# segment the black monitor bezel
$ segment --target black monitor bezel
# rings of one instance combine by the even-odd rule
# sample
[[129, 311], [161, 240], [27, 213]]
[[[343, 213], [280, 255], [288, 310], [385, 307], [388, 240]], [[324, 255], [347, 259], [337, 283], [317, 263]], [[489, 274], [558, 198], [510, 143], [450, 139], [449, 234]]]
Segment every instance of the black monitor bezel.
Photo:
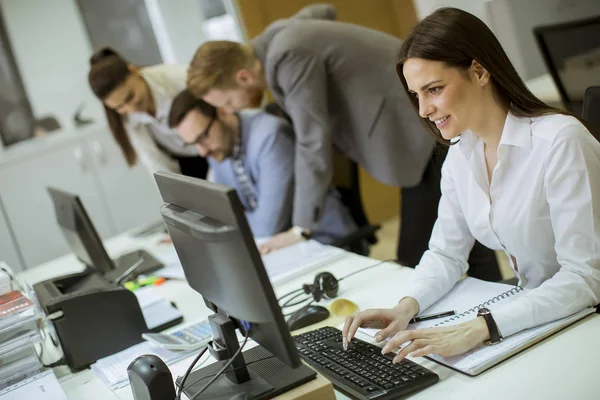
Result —
[[[78, 195], [53, 187], [48, 187], [47, 190], [53, 202], [56, 218], [59, 225], [71, 250], [80, 261], [89, 267], [105, 274], [115, 269], [114, 261], [110, 258], [94, 225]], [[75, 233], [80, 239], [83, 244], [89, 260], [85, 260], [80, 257], [75, 246], [71, 244], [65, 230]], [[66, 208], [73, 216], [75, 220], [75, 224], [81, 223], [80, 229], [76, 226], [70, 226], [61, 214], [66, 211], [60, 208]]]
[[[275, 319], [268, 324], [274, 324], [277, 331], [278, 338], [269, 337], [268, 340], [279, 340], [279, 346], [273, 346], [263, 337], [265, 332], [255, 335], [250, 330], [250, 336], [258, 343], [273, 353], [273, 347], [284, 349], [284, 354], [273, 354], [292, 368], [298, 367], [301, 363], [298, 353], [267, 274], [250, 228], [246, 218], [244, 208], [234, 188], [216, 184], [204, 180], [166, 172], [158, 172], [154, 174], [160, 192], [165, 203], [161, 208], [161, 215], [165, 217], [164, 210], [174, 206], [206, 216], [206, 212], [201, 212], [198, 198], [202, 199], [205, 207], [214, 207], [211, 217], [223, 223], [234, 226], [239, 230], [243, 243], [250, 257], [261, 286], [263, 294], [270, 309], [269, 313]], [[198, 191], [197, 196], [183, 196], [179, 198], [173, 193], [178, 193], [184, 188], [188, 188], [195, 187]], [[205, 299], [216, 306], [217, 311], [227, 314], [227, 310], [223, 310], [210, 299]], [[168, 218], [164, 219], [168, 229], [175, 223]], [[186, 266], [182, 264], [185, 271]]]

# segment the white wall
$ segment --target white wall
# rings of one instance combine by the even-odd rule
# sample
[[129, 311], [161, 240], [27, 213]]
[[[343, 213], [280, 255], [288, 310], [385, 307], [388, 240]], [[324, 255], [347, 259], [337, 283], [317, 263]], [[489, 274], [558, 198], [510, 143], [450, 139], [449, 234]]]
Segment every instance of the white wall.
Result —
[[413, 0], [419, 19], [422, 19], [438, 8], [446, 6], [460, 8], [473, 14], [485, 22], [494, 32], [520, 75], [525, 79], [530, 79], [546, 73], [547, 71], [533, 34], [533, 27], [540, 25], [562, 22], [590, 17], [596, 15], [600, 15], [600, 0]]
[[416, 9], [417, 15], [419, 19], [423, 19], [437, 9], [443, 7], [455, 7], [464, 10], [473, 14], [486, 22], [485, 9], [485, 4], [487, 0], [414, 0], [414, 4]]
[[243, 28], [238, 26], [238, 22], [235, 14], [236, 10], [230, 0], [225, 0], [227, 14], [206, 20], [200, 5], [200, 0], [178, 0], [176, 4], [171, 0], [145, 0], [163, 59], [168, 63], [189, 64], [197, 48], [204, 42], [208, 40], [225, 40], [244, 41]]
[[[188, 64], [191, 60], [197, 48], [206, 40], [202, 29], [203, 17], [197, 0], [177, 0], [176, 6], [172, 0], [145, 0], [149, 7], [155, 2], [160, 12], [160, 14], [170, 48], [174, 60], [170, 60], [163, 56], [167, 62], [172, 62], [180, 64]], [[160, 34], [155, 30], [157, 38], [160, 42]], [[161, 43], [161, 52], [164, 48], [165, 44]], [[156, 21], [153, 19], [153, 26], [156, 26]]]
[[[69, 128], [74, 125], [72, 120], [74, 112], [81, 103], [86, 102], [83, 115], [103, 122], [105, 118], [101, 103], [95, 98], [88, 85], [89, 58], [93, 50], [76, 0], [0, 0], [9, 37], [26, 92], [36, 118], [52, 115], [57, 119], [63, 128]], [[162, 55], [166, 63], [188, 64], [196, 50], [206, 40], [206, 34], [203, 29], [204, 20], [198, 0], [145, 0]]]
[[0, 5], [3, 10], [6, 26], [24, 86], [36, 118], [52, 114], [58, 119], [62, 127], [73, 127], [72, 117], [75, 109], [85, 100], [85, 115], [103, 119], [101, 106], [89, 89], [87, 83], [88, 61], [92, 51], [83, 22], [75, 0], [0, 0]]
[[490, 26], [497, 36], [513, 62], [517, 70], [524, 79], [530, 79], [548, 72], [533, 34], [533, 28], [537, 26], [552, 24], [587, 18], [600, 15], [600, 0], [488, 0], [486, 5], [488, 18]]

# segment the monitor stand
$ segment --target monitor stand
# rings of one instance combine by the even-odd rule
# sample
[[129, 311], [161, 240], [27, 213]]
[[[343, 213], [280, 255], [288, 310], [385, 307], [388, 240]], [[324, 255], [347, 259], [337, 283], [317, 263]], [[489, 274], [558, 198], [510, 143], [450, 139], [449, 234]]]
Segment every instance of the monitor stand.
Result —
[[[316, 378], [316, 372], [303, 364], [296, 368], [292, 368], [281, 361], [262, 346], [258, 346], [239, 354], [229, 368], [206, 389], [197, 399], [226, 400], [237, 394], [248, 393], [256, 400], [270, 399]], [[233, 355], [239, 348], [234, 322], [224, 315], [217, 313], [209, 317], [215, 340], [211, 343], [210, 352], [220, 361], [191, 373], [186, 380], [183, 391], [191, 400], [216, 375], [229, 360], [230, 356], [223, 357], [223, 353]], [[177, 384], [180, 385], [181, 379], [177, 379]]]

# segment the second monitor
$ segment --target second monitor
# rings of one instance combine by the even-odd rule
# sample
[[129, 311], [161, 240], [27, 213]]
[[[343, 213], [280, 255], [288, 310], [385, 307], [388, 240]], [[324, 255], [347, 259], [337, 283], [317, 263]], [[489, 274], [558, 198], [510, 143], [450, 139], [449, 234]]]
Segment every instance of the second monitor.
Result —
[[49, 186], [48, 190], [53, 202], [57, 221], [66, 239], [71, 250], [86, 266], [99, 272], [110, 281], [123, 281], [132, 279], [141, 274], [146, 274], [154, 271], [162, 267], [162, 263], [144, 250], [138, 250], [125, 254], [114, 260], [109, 257], [97, 232], [80, 199], [77, 195], [58, 189]]
[[[161, 207], [161, 212], [190, 286], [202, 295], [207, 306], [215, 313], [209, 317], [214, 339], [209, 349], [218, 360], [231, 363], [222, 376], [214, 378], [223, 366], [218, 363], [193, 372], [185, 382], [184, 391], [191, 400], [202, 394], [202, 399], [229, 399], [233, 394], [249, 393], [256, 399], [268, 399], [315, 378], [315, 372], [301, 363], [296, 347], [285, 322], [246, 219], [243, 207], [234, 189], [177, 174], [159, 172], [154, 175], [165, 204]], [[255, 340], [260, 346], [242, 353], [235, 333], [236, 329]]]

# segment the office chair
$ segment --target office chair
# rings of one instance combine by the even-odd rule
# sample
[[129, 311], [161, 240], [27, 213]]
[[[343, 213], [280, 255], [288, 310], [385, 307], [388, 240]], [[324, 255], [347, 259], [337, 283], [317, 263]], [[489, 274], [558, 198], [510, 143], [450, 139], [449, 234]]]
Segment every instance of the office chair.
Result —
[[361, 255], [368, 255], [370, 246], [376, 244], [378, 240], [375, 234], [382, 226], [377, 224], [373, 225], [369, 223], [363, 207], [361, 197], [358, 165], [340, 153], [334, 152], [334, 185], [340, 194], [342, 203], [346, 206], [350, 213], [358, 228], [353, 232], [342, 238], [337, 239], [330, 244], [333, 246], [340, 247]]
[[587, 121], [600, 127], [600, 86], [591, 86], [586, 89], [583, 103], [583, 107], [582, 118]]
[[584, 93], [589, 86], [600, 85], [600, 15], [592, 18], [557, 24], [534, 27], [534, 35], [543, 57], [545, 63], [555, 83], [566, 108], [577, 115], [581, 115]]
[[[369, 254], [369, 247], [377, 243], [377, 238], [374, 233], [381, 228], [381, 225], [372, 225], [369, 223], [363, 208], [360, 193], [359, 174], [358, 165], [341, 154], [333, 151], [334, 163], [334, 184], [340, 195], [340, 200], [349, 211], [351, 216], [358, 227], [355, 231], [341, 238], [334, 240], [330, 245], [337, 247], [343, 248], [349, 251], [365, 256]], [[291, 123], [292, 121], [282, 108], [276, 103], [270, 103], [265, 106], [266, 112], [284, 119]]]
[[583, 106], [582, 118], [591, 124], [592, 129], [594, 129], [593, 135], [600, 141], [600, 86], [593, 86], [586, 89], [584, 97]]

